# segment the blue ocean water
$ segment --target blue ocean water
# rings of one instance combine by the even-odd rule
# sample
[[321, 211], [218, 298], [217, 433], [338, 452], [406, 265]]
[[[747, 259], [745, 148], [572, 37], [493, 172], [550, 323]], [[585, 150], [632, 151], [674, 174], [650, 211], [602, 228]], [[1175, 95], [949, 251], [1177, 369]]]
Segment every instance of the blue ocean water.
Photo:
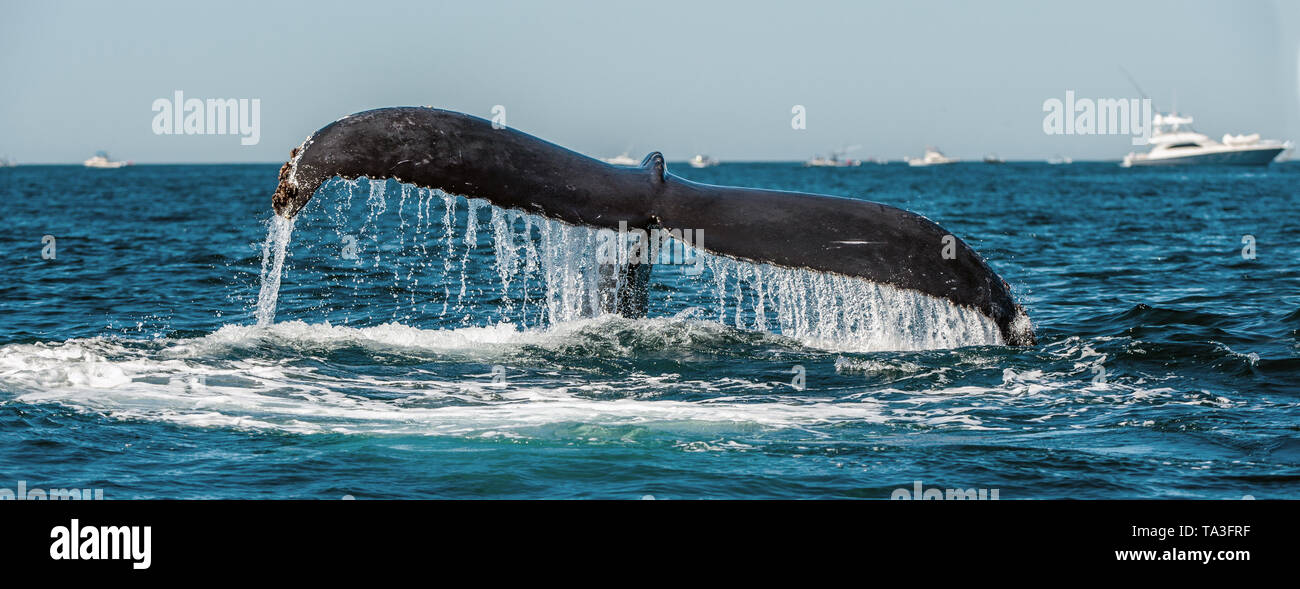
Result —
[[42, 165], [0, 169], [5, 279], [0, 286], [0, 487], [103, 488], [105, 498], [888, 498], [901, 487], [997, 489], [1000, 498], [1298, 498], [1300, 492], [1300, 164], [1253, 169], [1122, 169], [1112, 163], [970, 165], [925, 168], [892, 165], [830, 170], [789, 164], [728, 164], [701, 170], [670, 164], [670, 171], [698, 181], [862, 197], [923, 213], [972, 245], [1011, 285], [1035, 324], [1040, 344], [1028, 349], [998, 347], [977, 320], [897, 292], [704, 257], [697, 276], [686, 266], [656, 266], [649, 318], [590, 317], [589, 232], [392, 182], [331, 182], [290, 226], [271, 222], [270, 199], [278, 171], [274, 165], [134, 166], [113, 171]]

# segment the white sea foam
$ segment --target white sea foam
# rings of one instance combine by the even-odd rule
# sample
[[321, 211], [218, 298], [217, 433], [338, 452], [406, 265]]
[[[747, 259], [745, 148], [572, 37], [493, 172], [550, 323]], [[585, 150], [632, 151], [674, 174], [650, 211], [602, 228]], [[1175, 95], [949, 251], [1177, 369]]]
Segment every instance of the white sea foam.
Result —
[[[787, 429], [811, 432], [843, 422], [960, 430], [1009, 429], [998, 406], [1033, 407], [1039, 415], [1076, 416], [1102, 400], [1111, 405], [1165, 401], [1231, 406], [1229, 400], [1188, 395], [1157, 385], [1112, 384], [1107, 390], [1085, 390], [1074, 374], [1009, 370], [995, 386], [954, 386], [912, 391], [864, 383], [861, 391], [794, 391], [783, 378], [689, 378], [673, 373], [609, 375], [551, 366], [546, 358], [578, 346], [604, 346], [618, 357], [622, 338], [601, 338], [611, 332], [631, 333], [645, 339], [664, 338], [662, 348], [704, 346], [738, 331], [709, 322], [665, 318], [636, 320], [608, 316], [562, 323], [552, 328], [523, 330], [507, 325], [431, 331], [397, 324], [360, 328], [293, 321], [264, 327], [228, 325], [205, 337], [150, 340], [91, 338], [64, 342], [0, 345], [0, 402], [51, 403], [105, 416], [199, 426], [314, 433], [529, 437], [562, 425], [635, 426], [706, 435]], [[338, 369], [322, 359], [344, 349], [396, 359], [375, 363], [374, 370]], [[1053, 353], [1064, 364], [1087, 354], [1076, 345]], [[490, 365], [507, 365], [506, 387], [494, 386]], [[764, 346], [793, 346], [792, 340], [775, 339]], [[907, 372], [915, 367], [902, 361], [894, 368]]]
[[404, 350], [430, 356], [475, 354], [487, 361], [509, 357], [525, 345], [558, 345], [590, 324], [578, 322], [543, 331], [519, 331], [507, 326], [446, 330], [421, 330], [399, 325], [356, 328], [288, 322], [267, 327], [229, 326], [203, 338], [135, 342], [96, 338], [52, 344], [19, 344], [0, 347], [0, 385], [16, 393], [13, 400], [32, 403], [57, 403], [118, 418], [155, 420], [188, 425], [270, 429], [301, 433], [407, 433], [461, 435], [511, 431], [566, 422], [609, 424], [668, 423], [742, 423], [779, 427], [848, 420], [880, 420], [879, 409], [869, 402], [836, 403], [829, 399], [805, 399], [798, 403], [646, 401], [633, 394], [621, 399], [595, 399], [593, 393], [683, 385], [650, 378], [624, 388], [620, 382], [590, 382], [579, 376], [551, 373], [512, 379], [506, 388], [494, 387], [489, 374], [450, 377], [439, 374], [440, 364], [422, 365], [397, 378], [322, 370], [319, 364], [251, 354], [267, 344], [305, 349], [353, 345], [376, 351]]

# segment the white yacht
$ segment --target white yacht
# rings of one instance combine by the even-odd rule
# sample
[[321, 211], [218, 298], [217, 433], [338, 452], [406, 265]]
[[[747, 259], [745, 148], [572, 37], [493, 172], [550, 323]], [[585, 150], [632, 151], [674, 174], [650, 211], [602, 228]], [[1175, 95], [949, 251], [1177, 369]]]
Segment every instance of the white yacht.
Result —
[[100, 151], [94, 156], [84, 161], [84, 167], [107, 169], [120, 168], [131, 164], [130, 162], [122, 161], [115, 161], [111, 160], [106, 152]]
[[696, 154], [689, 162], [690, 166], [694, 168], [705, 168], [718, 165], [720, 162], [716, 159], [706, 155]]
[[947, 157], [935, 147], [927, 147], [925, 154], [922, 158], [905, 158], [909, 166], [924, 166], [946, 164], [954, 163], [959, 160]]
[[1070, 164], [1073, 162], [1072, 158], [1065, 156], [1056, 155], [1047, 159], [1046, 163], [1050, 165], [1061, 165]]
[[641, 162], [633, 158], [625, 151], [619, 155], [607, 158], [602, 158], [605, 162], [613, 165], [626, 166], [639, 166]]
[[855, 167], [860, 166], [862, 162], [859, 160], [847, 158], [847, 153], [859, 147], [857, 146], [852, 146], [837, 151], [833, 151], [829, 157], [825, 157], [818, 155], [805, 162], [805, 166], [810, 167]]
[[1145, 153], [1131, 152], [1121, 162], [1122, 167], [1165, 165], [1267, 165], [1281, 153], [1291, 147], [1289, 142], [1285, 143], [1274, 140], [1261, 140], [1259, 134], [1243, 135], [1224, 134], [1221, 143], [1191, 129], [1192, 117], [1173, 114], [1157, 114], [1152, 121], [1151, 150]]
[[833, 155], [829, 157], [825, 157], [818, 155], [805, 162], [805, 167], [854, 167], [862, 165], [859, 160], [849, 159], [842, 159], [837, 155]]

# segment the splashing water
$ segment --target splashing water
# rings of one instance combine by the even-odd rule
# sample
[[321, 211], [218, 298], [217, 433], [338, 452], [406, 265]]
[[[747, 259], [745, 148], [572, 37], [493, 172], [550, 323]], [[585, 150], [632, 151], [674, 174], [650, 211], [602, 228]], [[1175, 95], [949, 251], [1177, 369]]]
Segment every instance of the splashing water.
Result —
[[295, 219], [274, 215], [268, 225], [268, 234], [263, 246], [263, 254], [261, 268], [261, 283], [255, 314], [258, 326], [269, 326], [274, 320], [284, 261], [288, 244], [291, 238]]
[[752, 264], [704, 253], [703, 262], [713, 277], [713, 293], [718, 322], [738, 328], [782, 334], [814, 347], [852, 351], [945, 349], [975, 345], [996, 345], [1001, 343], [1000, 332], [993, 321], [977, 312], [954, 305], [945, 300], [845, 276], [788, 268]]
[[[325, 191], [342, 190], [347, 194], [323, 197], [338, 202], [333, 219], [338, 237], [345, 240], [351, 199], [356, 191], [366, 195], [359, 236], [374, 250], [365, 263], [393, 279], [392, 321], [435, 316], [461, 318], [460, 326], [510, 324], [522, 329], [549, 328], [562, 323], [597, 316], [625, 291], [623, 281], [610, 281], [596, 260], [600, 231], [433, 190], [402, 185], [396, 190], [386, 188], [387, 181], [361, 180], [329, 182]], [[736, 328], [788, 336], [813, 347], [851, 351], [938, 349], [1001, 343], [996, 323], [976, 311], [959, 307], [941, 299], [845, 276], [745, 262], [704, 252], [674, 240], [674, 247], [661, 249], [652, 281], [669, 287], [651, 295], [650, 314], [700, 316]], [[259, 325], [273, 321], [283, 255], [293, 225], [278, 218], [270, 231], [264, 251], [262, 290], [258, 307]], [[372, 300], [373, 307], [357, 309], [368, 316], [385, 313], [378, 300]], [[356, 275], [354, 291], [376, 275]], [[408, 221], [407, 199], [415, 200], [414, 219]], [[469, 267], [491, 269], [471, 274]], [[395, 207], [386, 202], [394, 194]], [[488, 244], [480, 250], [480, 238]]]

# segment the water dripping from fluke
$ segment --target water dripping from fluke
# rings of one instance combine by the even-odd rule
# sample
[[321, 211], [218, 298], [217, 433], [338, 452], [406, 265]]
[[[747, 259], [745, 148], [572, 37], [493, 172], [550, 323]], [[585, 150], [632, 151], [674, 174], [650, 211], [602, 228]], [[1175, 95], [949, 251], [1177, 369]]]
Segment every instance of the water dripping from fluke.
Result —
[[276, 215], [268, 222], [268, 233], [263, 246], [260, 287], [255, 313], [257, 326], [268, 326], [274, 322], [276, 308], [287, 247], [291, 237], [295, 220]]
[[[396, 191], [341, 182], [349, 192], [356, 188], [369, 196], [360, 234], [391, 242], [397, 249], [383, 260], [393, 290], [410, 292], [398, 302], [406, 308], [393, 311], [395, 322], [409, 316], [436, 316], [453, 325], [470, 326], [476, 318], [493, 317], [518, 329], [543, 329], [608, 313], [611, 300], [627, 295], [628, 283], [608, 280], [596, 255], [603, 236], [620, 238], [612, 231], [574, 225], [530, 213], [499, 208], [487, 201], [456, 196], [440, 190], [401, 185]], [[942, 299], [846, 276], [737, 260], [703, 251], [664, 233], [653, 281], [669, 287], [650, 297], [649, 315], [674, 317], [687, 308], [703, 308], [700, 318], [743, 330], [779, 334], [816, 348], [850, 351], [911, 350], [1002, 344], [997, 325], [987, 317]], [[270, 230], [264, 251], [262, 295], [257, 309], [260, 326], [272, 322], [285, 251], [293, 225], [281, 219]], [[632, 234], [617, 244], [625, 253], [641, 238]], [[415, 200], [414, 213], [400, 203], [384, 203], [389, 198]], [[374, 185], [389, 181], [361, 179]]]

